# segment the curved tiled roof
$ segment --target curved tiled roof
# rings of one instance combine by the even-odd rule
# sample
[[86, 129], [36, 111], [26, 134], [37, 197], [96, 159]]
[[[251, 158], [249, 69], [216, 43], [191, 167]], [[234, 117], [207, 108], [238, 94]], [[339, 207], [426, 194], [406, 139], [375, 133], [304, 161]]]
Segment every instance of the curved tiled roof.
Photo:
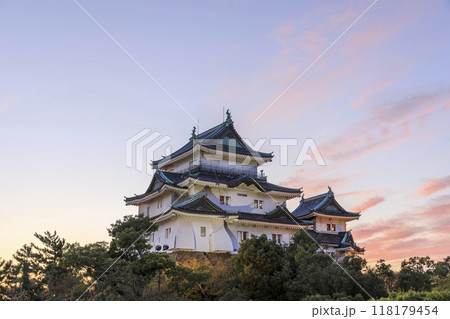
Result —
[[337, 246], [337, 248], [345, 248], [350, 247], [354, 249], [359, 252], [363, 252], [366, 250], [357, 246], [350, 231], [335, 233], [320, 233], [312, 230], [308, 230], [308, 233], [316, 240], [321, 244], [332, 245]]
[[[230, 138], [236, 141], [236, 146], [233, 142], [233, 152], [243, 155], [255, 156], [265, 158], [271, 158], [273, 157], [272, 153], [267, 153], [255, 151], [245, 143], [234, 127], [233, 122], [230, 118], [224, 122], [193, 137], [184, 145], [173, 153], [158, 160], [151, 162], [154, 167], [158, 165], [167, 159], [176, 157], [193, 149], [195, 142], [200, 142], [199, 140], [223, 140], [222, 150], [228, 153], [230, 144], [227, 144]], [[204, 143], [202, 145], [208, 148], [215, 149], [214, 145], [207, 145]]]
[[312, 221], [307, 221], [298, 219], [293, 216], [292, 215], [287, 208], [285, 203], [276, 206], [272, 211], [265, 214], [259, 214], [242, 212], [238, 212], [238, 220], [247, 220], [264, 222], [271, 223], [277, 223], [295, 225], [303, 226], [307, 226], [312, 225]]
[[222, 215], [227, 215], [227, 212], [215, 204], [207, 198], [205, 193], [203, 191], [185, 201], [179, 204], [173, 206], [175, 209], [186, 212], [197, 213], [217, 214]]
[[309, 215], [314, 212], [317, 213], [331, 216], [354, 217], [360, 216], [360, 213], [349, 212], [344, 209], [336, 200], [332, 191], [330, 187], [327, 193], [322, 194], [306, 199], [302, 198], [299, 205], [292, 213], [296, 217], [301, 217]]
[[289, 188], [273, 184], [261, 179], [254, 178], [247, 175], [242, 176], [238, 176], [225, 173], [219, 173], [212, 171], [205, 171], [197, 168], [194, 173], [185, 172], [185, 173], [166, 172], [160, 170], [156, 170], [155, 174], [149, 186], [144, 194], [127, 197], [125, 201], [129, 201], [142, 198], [161, 189], [165, 185], [176, 187], [182, 189], [186, 188], [177, 185], [190, 177], [203, 181], [225, 184], [230, 188], [235, 187], [243, 183], [247, 185], [254, 185], [263, 192], [274, 191], [289, 193], [300, 196], [301, 192], [301, 189], [295, 188]]

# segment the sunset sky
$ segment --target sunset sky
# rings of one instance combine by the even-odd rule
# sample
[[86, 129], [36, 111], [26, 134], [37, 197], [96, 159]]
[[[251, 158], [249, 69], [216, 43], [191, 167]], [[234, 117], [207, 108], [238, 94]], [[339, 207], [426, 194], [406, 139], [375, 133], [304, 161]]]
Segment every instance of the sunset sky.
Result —
[[[144, 192], [152, 176], [126, 166], [126, 140], [146, 127], [172, 137], [169, 145], [174, 149], [186, 143], [198, 118], [201, 132], [221, 122], [223, 106], [230, 109], [236, 127], [242, 136], [256, 143], [261, 138], [267, 139], [261, 150], [275, 153], [274, 161], [264, 168], [271, 182], [303, 188], [306, 198], [325, 192], [330, 185], [345, 209], [363, 211], [360, 220], [349, 223], [357, 244], [367, 249], [365, 257], [370, 263], [382, 258], [396, 265], [405, 258], [416, 255], [440, 259], [450, 254], [450, 1], [378, 1], [252, 126], [254, 122], [374, 1], [253, 1], [249, 0], [219, 1], [78, 1], [135, 60], [131, 59], [74, 1], [0, 1], [0, 257], [8, 259], [23, 244], [33, 241], [33, 233], [55, 230], [69, 241], [84, 243], [108, 239], [106, 228], [123, 215], [136, 213], [136, 207], [125, 207], [122, 197]], [[301, 166], [294, 165], [305, 138], [314, 139], [327, 165], [321, 167], [310, 161]], [[281, 165], [278, 146], [270, 145], [271, 138], [296, 138], [299, 145], [290, 147], [288, 165]], [[136, 60], [178, 101], [178, 105], [137, 65]], [[292, 210], [299, 202], [294, 199], [288, 205]]]

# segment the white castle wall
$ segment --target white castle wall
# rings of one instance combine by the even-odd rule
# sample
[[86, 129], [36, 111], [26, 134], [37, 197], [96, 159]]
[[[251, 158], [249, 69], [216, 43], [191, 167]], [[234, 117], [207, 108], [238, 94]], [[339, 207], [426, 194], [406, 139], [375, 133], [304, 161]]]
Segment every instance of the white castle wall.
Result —
[[[257, 193], [250, 190], [246, 187], [229, 189], [225, 188], [213, 188], [205, 187], [205, 192], [209, 200], [220, 207], [225, 210], [230, 210], [237, 211], [263, 214], [275, 209], [276, 205], [273, 199], [277, 200], [281, 204], [284, 199], [272, 196], [272, 198], [265, 194], [259, 191]], [[231, 206], [220, 204], [220, 196], [231, 196]], [[254, 208], [254, 200], [264, 200], [263, 209]]]
[[[152, 251], [155, 251], [155, 247], [159, 244], [162, 248], [165, 244], [169, 246], [169, 250], [184, 250], [208, 252], [236, 252], [239, 247], [239, 242], [238, 231], [247, 232], [249, 238], [253, 235], [258, 237], [264, 234], [271, 240], [273, 234], [282, 236], [282, 242], [287, 244], [298, 229], [289, 229], [276, 227], [256, 226], [240, 223], [225, 223], [222, 219], [201, 217], [179, 216], [178, 218], [166, 221], [160, 223], [158, 231], [150, 238], [155, 238], [149, 242], [153, 245]], [[206, 237], [201, 237], [201, 227], [206, 227]], [[171, 228], [170, 236], [165, 238], [166, 229]]]
[[317, 233], [318, 232], [328, 232], [327, 229], [327, 224], [336, 224], [336, 231], [330, 233], [336, 233], [346, 231], [346, 223], [345, 221], [341, 219], [331, 218], [320, 217], [316, 217], [316, 221], [315, 225]]
[[[173, 195], [170, 193], [166, 193], [153, 199], [152, 200], [138, 205], [138, 209], [139, 213], [147, 217], [152, 217], [160, 214], [166, 211], [171, 207], [172, 203], [174, 200], [172, 199]], [[163, 206], [158, 207], [158, 201], [160, 201], [161, 199], [161, 205]]]

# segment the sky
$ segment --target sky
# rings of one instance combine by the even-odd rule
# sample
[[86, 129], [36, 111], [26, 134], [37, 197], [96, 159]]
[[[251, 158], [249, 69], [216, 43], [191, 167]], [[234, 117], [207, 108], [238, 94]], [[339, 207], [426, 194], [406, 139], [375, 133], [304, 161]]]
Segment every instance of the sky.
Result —
[[[405, 258], [428, 255], [437, 260], [450, 254], [450, 124], [450, 1], [378, 1], [362, 16], [374, 1], [225, 1], [77, 1], [98, 22], [99, 26], [73, 1], [15, 1], [0, 1], [0, 257], [7, 259], [22, 245], [34, 240], [33, 233], [55, 230], [70, 242], [86, 243], [108, 239], [106, 228], [124, 215], [136, 213], [136, 208], [124, 206], [123, 197], [144, 192], [152, 177], [126, 165], [126, 141], [145, 127], [171, 137], [170, 145], [174, 150], [187, 142], [196, 119], [202, 132], [223, 120], [223, 108], [230, 109], [237, 131], [251, 142], [266, 139], [261, 151], [274, 152], [274, 161], [263, 168], [271, 181], [285, 186], [302, 187], [306, 197], [324, 193], [331, 186], [339, 202], [348, 210], [361, 211], [361, 219], [348, 224], [358, 245], [366, 248], [365, 258], [371, 263], [382, 258], [397, 266]], [[296, 166], [295, 160], [306, 137], [313, 139], [327, 165], [319, 166], [312, 160]], [[287, 166], [281, 164], [279, 147], [271, 144], [269, 139], [296, 138], [298, 145], [290, 146]], [[298, 199], [288, 202], [292, 210], [299, 203]]]

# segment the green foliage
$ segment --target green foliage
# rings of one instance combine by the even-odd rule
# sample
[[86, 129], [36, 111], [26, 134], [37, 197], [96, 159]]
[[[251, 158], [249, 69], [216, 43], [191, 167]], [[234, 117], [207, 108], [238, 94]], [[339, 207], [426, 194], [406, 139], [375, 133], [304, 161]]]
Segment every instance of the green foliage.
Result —
[[354, 296], [350, 296], [344, 293], [334, 293], [332, 296], [328, 295], [321, 295], [319, 294], [308, 296], [301, 301], [364, 301], [364, 299], [360, 293], [359, 295], [359, 293]]
[[114, 260], [109, 254], [109, 244], [106, 242], [98, 242], [89, 244], [82, 246], [79, 243], [71, 244], [64, 254], [61, 263], [63, 267], [70, 269], [75, 276], [80, 276], [87, 280], [98, 278], [102, 273]]
[[233, 259], [234, 269], [239, 281], [239, 288], [248, 300], [283, 300], [285, 297], [284, 283], [286, 278], [284, 270], [286, 266], [285, 255], [285, 251], [283, 247], [279, 245], [274, 241], [268, 239], [264, 234], [259, 237], [253, 236], [249, 239], [241, 243], [238, 253]]
[[66, 299], [70, 295], [71, 286], [76, 283], [76, 281], [66, 267], [61, 265], [61, 260], [64, 254], [67, 250], [69, 246], [64, 238], [60, 238], [56, 231], [52, 233], [46, 231], [43, 235], [36, 233], [34, 235], [40, 242], [41, 246], [33, 244], [31, 245], [36, 249], [37, 253], [34, 261], [40, 265], [40, 272], [42, 275], [41, 283], [46, 285], [46, 290], [45, 299], [54, 300]]
[[289, 280], [285, 281], [286, 289], [286, 296], [288, 300], [303, 300], [311, 298], [318, 298], [317, 296], [323, 296], [329, 300], [358, 300], [362, 298], [369, 299], [370, 297], [364, 290], [370, 293], [373, 298], [388, 296], [382, 279], [378, 277], [376, 273], [367, 268], [366, 261], [358, 257], [354, 257], [346, 256], [340, 263], [340, 267], [330, 256], [323, 252], [318, 251], [319, 247], [315, 241], [302, 230], [294, 236], [293, 241], [287, 249], [287, 257], [289, 265]]
[[10, 282], [10, 294], [12, 300], [37, 300], [41, 299], [41, 292], [43, 289], [43, 276], [42, 267], [39, 263], [39, 255], [35, 248], [34, 244], [29, 245], [25, 244], [13, 255], [14, 262], [11, 267], [12, 280]]
[[174, 290], [177, 295], [186, 299], [193, 300], [200, 300], [209, 299], [206, 291], [204, 286], [207, 281], [211, 279], [211, 269], [206, 266], [201, 266], [196, 269], [191, 269], [184, 267], [177, 266], [168, 270], [166, 274], [170, 279], [169, 284], [169, 288]]
[[130, 215], [128, 216], [124, 216], [123, 220], [118, 220], [107, 230], [112, 239], [110, 245], [110, 251], [113, 256], [123, 256], [130, 261], [142, 257], [144, 253], [150, 249], [151, 247], [147, 239], [151, 232], [157, 231], [157, 225], [147, 217], [142, 215], [134, 216]]
[[434, 289], [434, 290], [439, 291], [450, 291], [450, 276], [448, 276], [445, 278], [437, 280], [436, 285]]
[[220, 299], [222, 301], [244, 301], [248, 300], [242, 291], [235, 287], [225, 293]]
[[411, 290], [418, 291], [430, 291], [432, 287], [432, 281], [433, 273], [435, 266], [434, 262], [428, 257], [411, 257], [408, 261], [404, 260], [401, 265], [401, 269], [398, 275], [397, 279], [396, 288], [401, 291], [407, 291]]
[[395, 274], [390, 264], [386, 264], [384, 259], [380, 259], [376, 264], [375, 266], [374, 273], [380, 278], [384, 281], [385, 289], [387, 290], [391, 290], [394, 288], [395, 284]]
[[443, 261], [435, 263], [434, 273], [433, 273], [437, 278], [442, 279], [448, 277], [448, 276], [450, 272], [450, 256], [447, 256]]
[[380, 299], [383, 301], [450, 301], [450, 290], [440, 291], [435, 290], [429, 291], [419, 291], [410, 290], [408, 291], [403, 291], [395, 292], [397, 291], [390, 292], [388, 297]]
[[330, 300], [355, 301], [370, 299], [367, 292], [376, 299], [389, 300], [450, 300], [450, 256], [436, 263], [428, 257], [413, 257], [403, 262], [399, 272], [395, 274], [390, 265], [380, 259], [374, 267], [369, 267], [364, 259], [354, 256], [349, 256], [335, 260], [325, 253], [310, 236], [303, 231], [297, 233], [289, 245], [280, 245], [264, 236], [252, 237], [242, 243], [237, 255], [196, 253], [190, 252], [152, 253], [146, 237], [157, 228], [149, 219], [142, 216], [126, 216], [121, 220], [116, 221], [108, 231], [112, 238], [110, 243], [99, 242], [82, 245], [78, 243], [69, 244], [55, 232], [34, 235], [39, 242], [24, 245], [15, 253], [11, 261], [0, 260], [0, 300], [221, 300], [295, 300], [326, 301]]

